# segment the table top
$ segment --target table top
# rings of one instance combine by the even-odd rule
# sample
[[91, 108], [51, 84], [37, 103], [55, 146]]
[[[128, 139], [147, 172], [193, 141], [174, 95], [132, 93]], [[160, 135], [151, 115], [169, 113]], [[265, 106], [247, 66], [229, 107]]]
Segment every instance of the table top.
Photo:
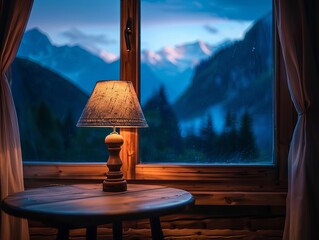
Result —
[[11, 215], [43, 222], [56, 227], [63, 226], [78, 228], [103, 224], [117, 221], [155, 217], [168, 214], [174, 213], [185, 208], [194, 203], [194, 197], [189, 192], [174, 188], [170, 188], [162, 186], [152, 185], [128, 184], [128, 190], [125, 192], [103, 192], [101, 184], [82, 184], [80, 185], [70, 185], [54, 186], [32, 189], [10, 195], [3, 200], [1, 207], [4, 211]]

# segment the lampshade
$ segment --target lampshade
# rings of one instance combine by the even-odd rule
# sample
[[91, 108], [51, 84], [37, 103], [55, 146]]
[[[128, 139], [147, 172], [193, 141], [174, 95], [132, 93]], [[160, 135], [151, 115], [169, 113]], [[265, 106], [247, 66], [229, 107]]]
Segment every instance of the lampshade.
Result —
[[132, 84], [130, 81], [109, 80], [97, 81], [93, 91], [87, 103], [77, 124], [78, 127], [127, 127], [147, 127], [147, 124], [140, 106], [139, 102]]

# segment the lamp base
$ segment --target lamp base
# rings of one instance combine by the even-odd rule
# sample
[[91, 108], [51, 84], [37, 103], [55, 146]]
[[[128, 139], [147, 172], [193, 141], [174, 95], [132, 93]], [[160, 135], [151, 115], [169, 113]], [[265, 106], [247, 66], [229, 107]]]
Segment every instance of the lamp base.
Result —
[[127, 191], [127, 183], [123, 176], [123, 174], [121, 170], [122, 162], [119, 155], [120, 150], [123, 143], [123, 137], [114, 130], [113, 132], [108, 135], [105, 139], [105, 142], [107, 146], [109, 153], [109, 158], [107, 162], [107, 166], [109, 171], [106, 174], [106, 178], [103, 182], [103, 191], [108, 192], [118, 192]]
[[108, 181], [107, 179], [103, 181], [103, 191], [106, 192], [120, 192], [127, 191], [127, 181], [125, 180], [119, 181], [113, 182], [115, 181]]

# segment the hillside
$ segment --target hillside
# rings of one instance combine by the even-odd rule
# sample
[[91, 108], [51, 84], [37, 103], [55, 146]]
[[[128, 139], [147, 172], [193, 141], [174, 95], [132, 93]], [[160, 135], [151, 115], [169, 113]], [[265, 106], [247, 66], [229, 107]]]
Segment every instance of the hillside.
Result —
[[88, 95], [67, 80], [55, 73], [46, 69], [31, 61], [17, 58], [14, 62], [12, 66], [13, 75], [12, 86], [11, 85], [13, 95], [15, 100], [15, 104], [18, 112], [22, 114], [33, 106], [42, 102], [46, 104], [58, 118], [63, 119], [70, 110], [73, 118], [78, 119], [88, 99]]
[[224, 109], [238, 112], [244, 109], [256, 114], [269, 114], [272, 109], [272, 87], [273, 83], [272, 78], [272, 46], [271, 13], [262, 19], [256, 22], [246, 34], [243, 40], [238, 41], [223, 49], [218, 53], [197, 66], [192, 80], [192, 84], [176, 102], [174, 107], [178, 115], [179, 119], [191, 118], [203, 115], [211, 108], [215, 105], [222, 105]]
[[104, 161], [106, 154], [104, 142], [105, 133], [97, 130], [76, 128], [76, 124], [88, 99], [88, 95], [67, 80], [55, 73], [28, 60], [16, 58], [12, 66], [12, 83], [11, 88], [16, 107], [18, 117], [23, 156], [23, 160], [40, 161]]
[[58, 46], [54, 45], [46, 35], [38, 29], [35, 28], [25, 32], [20, 47], [17, 54], [18, 57], [31, 60], [53, 71], [66, 78], [81, 89], [88, 94], [90, 94], [94, 86], [96, 81], [106, 79], [119, 79], [119, 60], [112, 63], [107, 63], [98, 56], [91, 53], [79, 46], [67, 46], [69, 45]]

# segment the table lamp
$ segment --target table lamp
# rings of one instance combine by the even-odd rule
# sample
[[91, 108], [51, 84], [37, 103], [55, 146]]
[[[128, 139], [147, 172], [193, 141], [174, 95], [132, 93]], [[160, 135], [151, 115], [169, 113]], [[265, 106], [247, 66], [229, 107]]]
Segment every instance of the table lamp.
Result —
[[132, 84], [130, 81], [110, 80], [103, 80], [97, 82], [89, 99], [77, 123], [77, 127], [109, 127], [114, 129], [105, 139], [109, 154], [109, 156], [107, 163], [108, 171], [106, 174], [106, 178], [103, 182], [103, 191], [118, 192], [127, 191], [127, 183], [121, 170], [122, 162], [119, 155], [123, 141], [123, 137], [116, 132], [116, 128], [148, 127], [147, 123], [145, 119], [140, 105]]

